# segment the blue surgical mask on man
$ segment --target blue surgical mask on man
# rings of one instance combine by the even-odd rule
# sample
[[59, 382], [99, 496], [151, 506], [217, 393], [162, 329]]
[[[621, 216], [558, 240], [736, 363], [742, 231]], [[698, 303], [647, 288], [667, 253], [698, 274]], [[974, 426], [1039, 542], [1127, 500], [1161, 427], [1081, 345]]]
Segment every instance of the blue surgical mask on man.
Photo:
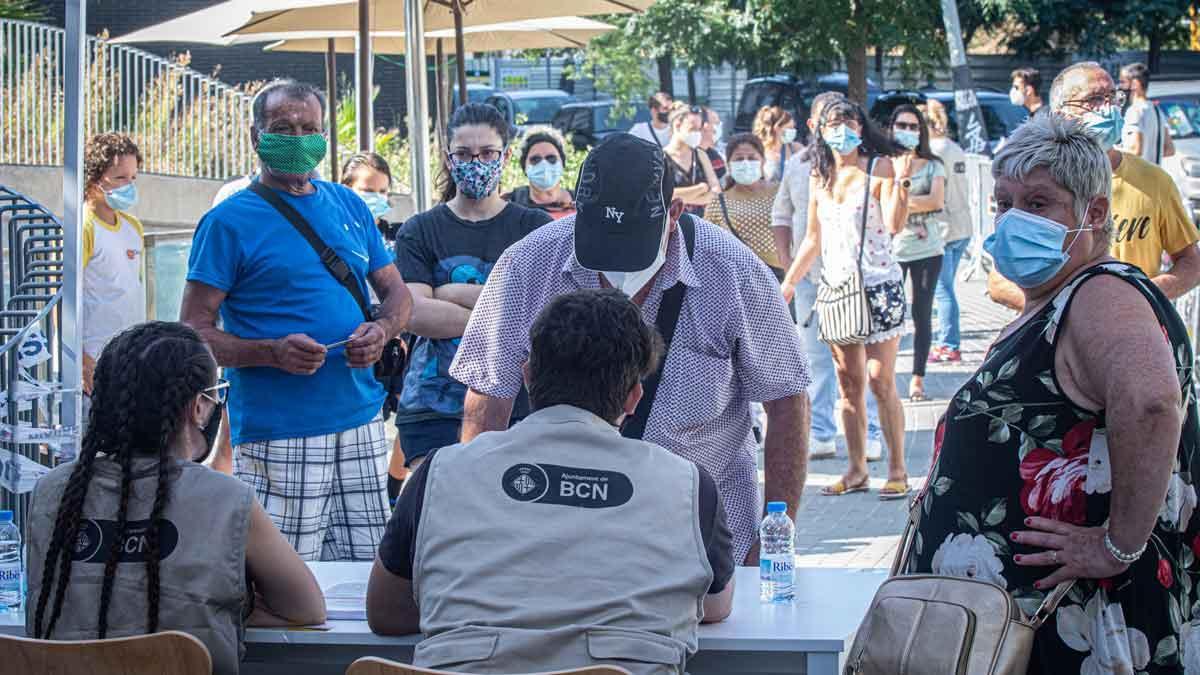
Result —
[[559, 162], [542, 161], [526, 168], [526, 174], [531, 184], [539, 190], [549, 190], [559, 183], [563, 175], [563, 165]]
[[357, 191], [357, 193], [363, 200], [366, 204], [372, 215], [377, 220], [387, 213], [391, 208], [387, 195], [373, 192]]
[[842, 124], [835, 127], [827, 128], [822, 131], [822, 138], [833, 152], [843, 155], [851, 153], [861, 145], [861, 138], [857, 132], [845, 124]]
[[133, 208], [138, 203], [138, 194], [135, 182], [131, 182], [121, 187], [110, 191], [105, 191], [105, 200], [108, 206], [117, 211], [127, 211]]
[[1119, 106], [1109, 105], [1099, 111], [1090, 111], [1084, 114], [1081, 119], [1105, 152], [1121, 142], [1124, 123], [1124, 119]]
[[997, 219], [995, 232], [985, 239], [984, 248], [993, 258], [1000, 274], [1022, 288], [1029, 289], [1042, 285], [1059, 273], [1069, 260], [1069, 250], [1078, 240], [1078, 236], [1065, 251], [1063, 245], [1068, 234], [1093, 229], [1091, 226], [1073, 229], [1068, 229], [1058, 222], [1012, 207]]

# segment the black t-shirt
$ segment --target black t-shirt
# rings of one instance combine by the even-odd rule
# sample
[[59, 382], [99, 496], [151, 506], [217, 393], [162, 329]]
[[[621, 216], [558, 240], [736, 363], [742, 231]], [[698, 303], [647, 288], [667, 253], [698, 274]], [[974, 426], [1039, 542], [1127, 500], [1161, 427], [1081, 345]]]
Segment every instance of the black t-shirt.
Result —
[[570, 189], [564, 189], [570, 197], [570, 201], [552, 204], [540, 204], [533, 201], [531, 197], [531, 190], [529, 186], [523, 186], [504, 196], [506, 200], [527, 208], [541, 210], [547, 213], [553, 218], [562, 218], [575, 212], [574, 195]]
[[[429, 467], [435, 460], [436, 449], [410, 477], [401, 494], [386, 528], [378, 553], [381, 562], [392, 574], [412, 580], [418, 525], [423, 507]], [[700, 479], [699, 488], [699, 523], [706, 554], [714, 575], [708, 594], [714, 594], [723, 591], [734, 574], [735, 564], [733, 559], [732, 536], [728, 527], [722, 501], [713, 480], [704, 469], [698, 467]]]
[[[509, 202], [500, 213], [488, 220], [473, 222], [460, 219], [444, 204], [412, 217], [400, 228], [396, 238], [396, 263], [406, 283], [424, 284], [436, 288], [451, 283], [483, 285], [501, 254], [510, 246], [552, 219], [544, 211], [529, 209]], [[459, 339], [432, 339], [418, 336], [413, 343], [397, 415], [397, 424], [413, 423], [433, 419], [461, 419], [466, 387], [449, 375], [448, 371], [456, 353]], [[527, 398], [522, 394], [514, 405], [513, 417], [518, 419], [527, 414]]]

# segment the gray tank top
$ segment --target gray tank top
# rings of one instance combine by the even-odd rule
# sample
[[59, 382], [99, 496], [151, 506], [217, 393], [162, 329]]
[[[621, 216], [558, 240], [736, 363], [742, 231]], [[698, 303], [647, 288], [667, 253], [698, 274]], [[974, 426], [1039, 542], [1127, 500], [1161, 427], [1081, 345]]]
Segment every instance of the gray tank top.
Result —
[[[244, 620], [249, 607], [245, 554], [253, 492], [249, 485], [195, 463], [176, 461], [170, 472], [171, 487], [160, 531], [160, 577], [159, 630], [182, 630], [201, 640], [210, 651], [216, 675], [237, 674], [243, 648]], [[118, 463], [102, 456], [95, 461], [94, 473], [85, 499], [79, 537], [76, 542], [69, 585], [52, 638], [62, 640], [96, 639], [101, 587], [112, 538], [117, 535], [117, 513], [120, 501], [121, 468]], [[108, 616], [108, 638], [145, 634], [147, 627], [146, 533], [157, 487], [156, 457], [134, 459], [126, 538], [114, 578]], [[61, 497], [76, 464], [72, 462], [57, 467], [39, 481], [33, 493], [28, 526], [28, 608], [25, 632], [32, 637], [36, 606], [43, 582], [42, 573]], [[48, 620], [52, 605], [48, 603], [43, 626]]]

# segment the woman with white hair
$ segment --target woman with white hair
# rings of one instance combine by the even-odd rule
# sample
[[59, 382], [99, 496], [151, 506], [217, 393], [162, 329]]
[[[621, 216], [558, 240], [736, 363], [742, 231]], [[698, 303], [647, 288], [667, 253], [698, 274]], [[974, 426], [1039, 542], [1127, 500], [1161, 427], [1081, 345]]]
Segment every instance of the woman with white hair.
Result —
[[1030, 615], [1061, 582], [1074, 582], [1058, 609], [1037, 633], [1029, 673], [1088, 673], [1181, 672], [1180, 626], [1190, 618], [1197, 542], [1192, 516], [1197, 499], [1191, 479], [1198, 434], [1192, 375], [1193, 357], [1186, 330], [1168, 299], [1139, 269], [1109, 256], [1111, 169], [1108, 157], [1080, 123], [1050, 114], [1024, 124], [994, 160], [997, 231], [984, 243], [1001, 273], [1021, 288], [1026, 300], [1023, 313], [997, 337], [981, 367], [953, 399], [935, 434], [935, 461], [914, 513], [923, 514], [901, 571], [973, 577], [1005, 588]]

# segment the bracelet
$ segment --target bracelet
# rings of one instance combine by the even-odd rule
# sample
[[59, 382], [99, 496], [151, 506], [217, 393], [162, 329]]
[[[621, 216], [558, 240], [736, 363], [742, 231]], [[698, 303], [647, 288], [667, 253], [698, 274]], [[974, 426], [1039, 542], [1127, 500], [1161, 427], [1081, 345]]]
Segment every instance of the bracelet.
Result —
[[1124, 553], [1114, 544], [1111, 538], [1111, 533], [1106, 531], [1104, 538], [1104, 544], [1111, 556], [1119, 562], [1126, 565], [1130, 565], [1138, 561], [1145, 551], [1148, 543], [1144, 543], [1135, 553]]

